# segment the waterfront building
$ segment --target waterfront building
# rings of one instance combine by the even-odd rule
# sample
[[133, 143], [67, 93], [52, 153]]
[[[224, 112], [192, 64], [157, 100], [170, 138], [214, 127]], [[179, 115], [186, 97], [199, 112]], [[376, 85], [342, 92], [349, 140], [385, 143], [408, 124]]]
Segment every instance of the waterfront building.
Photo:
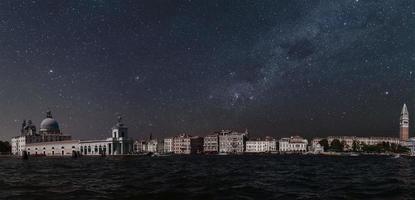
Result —
[[187, 134], [182, 134], [178, 136], [173, 138], [173, 152], [176, 154], [198, 154], [203, 152], [203, 138], [202, 138], [198, 136], [191, 136]]
[[59, 125], [57, 121], [53, 119], [51, 113], [47, 111], [47, 117], [42, 122], [40, 126], [39, 133], [35, 133], [35, 127], [29, 123], [27, 124], [24, 122], [22, 126], [21, 136], [12, 138], [12, 154], [21, 156], [25, 151], [28, 155], [49, 156], [71, 156], [75, 154], [78, 155], [120, 155], [131, 154], [133, 150], [133, 142], [128, 136], [128, 129], [122, 122], [120, 117], [118, 118], [118, 122], [112, 129], [112, 137], [100, 140], [72, 140], [70, 135], [65, 135], [60, 132]]
[[224, 154], [239, 154], [244, 152], [245, 150], [245, 144], [248, 137], [248, 133], [247, 129], [244, 133], [240, 133], [235, 131], [226, 130], [224, 130], [219, 133], [219, 153]]
[[306, 152], [307, 150], [308, 143], [307, 139], [305, 139], [299, 136], [292, 136], [294, 137], [286, 138], [281, 138], [279, 141], [279, 151], [283, 153], [295, 153]]
[[327, 139], [329, 144], [331, 144], [333, 140], [337, 139], [338, 140], [344, 144], [344, 150], [352, 150], [353, 146], [354, 141], [355, 142], [360, 145], [375, 145], [383, 143], [395, 144], [397, 145], [401, 144], [401, 140], [399, 138], [391, 137], [367, 137], [347, 136], [328, 136]]
[[63, 134], [60, 130], [58, 122], [52, 117], [52, 114], [49, 110], [46, 114], [46, 118], [41, 122], [40, 126], [39, 133], [36, 132], [36, 126], [32, 124], [32, 120], [25, 121], [24, 119], [21, 127], [20, 136], [12, 137], [11, 142], [12, 154], [22, 156], [23, 152], [26, 151], [26, 147], [30, 144], [34, 143], [47, 142], [53, 142], [71, 140], [71, 136]]
[[275, 139], [267, 138], [269, 139], [261, 140], [252, 140], [246, 141], [246, 153], [261, 153], [276, 152], [277, 150], [277, 142]]
[[37, 143], [33, 143], [27, 144], [26, 149], [27, 154], [33, 156], [72, 156], [74, 151], [75, 152], [79, 152], [79, 140], [66, 140], [62, 141], [44, 142]]
[[143, 152], [141, 153], [146, 152], [148, 151], [148, 144], [146, 140], [142, 140], [141, 143], [141, 148], [140, 152]]
[[326, 139], [324, 138], [316, 137], [318, 138], [313, 138], [311, 141], [311, 145], [314, 146], [320, 143], [321, 140]]
[[164, 149], [163, 140], [156, 139], [152, 139], [147, 142], [147, 152], [152, 153], [163, 153]]
[[172, 153], [174, 152], [173, 147], [173, 138], [165, 138], [164, 141], [164, 153]]
[[142, 141], [140, 140], [135, 140], [133, 146], [133, 152], [136, 153], [141, 153], [142, 151]]
[[359, 142], [361, 143], [359, 144], [374, 145], [380, 144], [382, 143], [386, 143], [399, 145], [401, 144], [401, 140], [399, 138], [393, 137], [355, 137], [355, 140]]
[[404, 104], [401, 112], [400, 121], [400, 132], [399, 136], [400, 140], [405, 141], [407, 141], [409, 138], [409, 112], [408, 112], [406, 104]]
[[316, 145], [312, 146], [311, 151], [311, 152], [315, 154], [319, 154], [324, 152], [324, 147], [319, 144], [318, 142]]
[[204, 153], [209, 154], [217, 154], [219, 151], [219, 134], [217, 133], [210, 135], [204, 137]]
[[411, 156], [415, 156], [415, 138], [413, 137], [411, 138], [409, 138], [407, 142], [405, 142], [404, 146], [408, 147], [410, 150], [410, 154]]

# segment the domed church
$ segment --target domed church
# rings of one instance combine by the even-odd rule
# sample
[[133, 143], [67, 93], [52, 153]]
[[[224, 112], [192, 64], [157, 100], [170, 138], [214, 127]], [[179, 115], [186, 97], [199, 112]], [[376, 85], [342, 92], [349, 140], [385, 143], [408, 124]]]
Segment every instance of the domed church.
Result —
[[108, 155], [122, 155], [131, 154], [133, 149], [132, 147], [133, 143], [131, 138], [128, 137], [128, 129], [122, 122], [121, 116], [119, 116], [116, 125], [111, 129], [112, 137], [99, 140], [72, 140], [71, 136], [63, 134], [60, 129], [58, 121], [53, 118], [51, 111], [46, 111], [46, 118], [41, 121], [38, 134], [36, 131], [36, 127], [30, 119], [26, 124], [26, 120], [23, 120], [20, 136], [15, 137], [11, 139], [12, 154], [21, 156], [25, 154], [39, 156], [62, 156], [85, 155], [97, 156]]

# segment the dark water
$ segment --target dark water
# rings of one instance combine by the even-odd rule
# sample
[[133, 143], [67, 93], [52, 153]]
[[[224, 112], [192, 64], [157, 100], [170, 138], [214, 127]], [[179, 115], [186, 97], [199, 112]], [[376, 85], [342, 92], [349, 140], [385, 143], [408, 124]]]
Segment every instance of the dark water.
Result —
[[12, 159], [0, 159], [0, 199], [415, 199], [415, 160], [402, 158], [398, 159], [383, 157], [330, 157], [308, 156], [276, 156], [202, 156], [140, 157], [124, 159], [99, 158], [63, 159], [40, 158], [25, 161]]

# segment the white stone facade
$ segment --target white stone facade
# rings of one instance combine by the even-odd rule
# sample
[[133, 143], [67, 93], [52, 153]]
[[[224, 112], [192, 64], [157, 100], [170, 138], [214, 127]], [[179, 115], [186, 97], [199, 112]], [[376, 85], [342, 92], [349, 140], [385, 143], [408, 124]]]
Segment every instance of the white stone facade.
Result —
[[164, 149], [163, 140], [154, 139], [147, 141], [147, 152], [154, 153], [163, 153]]
[[173, 150], [174, 154], [195, 154], [202, 153], [203, 151], [203, 138], [197, 136], [193, 136], [195, 137], [185, 134], [183, 134], [173, 138]]
[[214, 135], [209, 135], [204, 137], [204, 141], [203, 146], [204, 153], [210, 154], [214, 154], [219, 152], [219, 135], [217, 134], [212, 134]]
[[219, 136], [219, 153], [224, 154], [240, 154], [245, 152], [245, 144], [248, 134], [247, 132], [243, 133], [239, 133], [234, 131], [222, 131]]
[[363, 144], [370, 145], [376, 145], [384, 142], [387, 143], [399, 145], [403, 142], [398, 138], [392, 137], [366, 137], [346, 136], [328, 136], [327, 138], [329, 145], [330, 145], [332, 141], [336, 139], [345, 144], [344, 150], [352, 150], [353, 144], [354, 141], [361, 145]]
[[40, 125], [40, 130], [38, 134], [36, 131], [36, 126], [32, 124], [32, 122], [30, 119], [26, 124], [26, 120], [23, 120], [20, 136], [14, 137], [11, 140], [11, 150], [13, 155], [22, 156], [27, 149], [28, 145], [36, 143], [50, 142], [63, 141], [71, 140], [71, 135], [66, 135], [61, 132], [59, 128], [58, 122], [52, 118], [52, 114], [49, 110], [46, 114], [46, 118], [42, 121]]
[[281, 138], [279, 141], [279, 151], [283, 153], [294, 153], [307, 152], [308, 140], [298, 136], [293, 136], [295, 137], [285, 138]]
[[[15, 137], [11, 139], [12, 153], [13, 155], [22, 156], [25, 152], [30, 156], [71, 156], [75, 154], [78, 155], [120, 155], [131, 154], [133, 151], [133, 145], [132, 140], [128, 138], [128, 128], [123, 125], [120, 117], [117, 124], [112, 129], [112, 137], [102, 140], [88, 140], [84, 141], [76, 140], [71, 140], [71, 135], [65, 135], [60, 132], [58, 122], [52, 118], [50, 111], [49, 113], [48, 111], [47, 118], [42, 121], [40, 132], [39, 134], [35, 133], [35, 128], [31, 125], [30, 129], [22, 127], [22, 131], [21, 136]], [[26, 131], [29, 130], [30, 134]]]
[[163, 144], [164, 152], [165, 153], [173, 153], [173, 138], [165, 138], [164, 141], [164, 146]]
[[261, 153], [272, 152], [276, 152], [277, 150], [277, 141], [275, 140], [261, 140], [257, 141], [246, 141], [246, 152], [249, 153]]
[[74, 152], [79, 152], [79, 140], [68, 140], [64, 141], [46, 142], [37, 143], [33, 143], [27, 144], [25, 149], [28, 155], [31, 156], [72, 156]]

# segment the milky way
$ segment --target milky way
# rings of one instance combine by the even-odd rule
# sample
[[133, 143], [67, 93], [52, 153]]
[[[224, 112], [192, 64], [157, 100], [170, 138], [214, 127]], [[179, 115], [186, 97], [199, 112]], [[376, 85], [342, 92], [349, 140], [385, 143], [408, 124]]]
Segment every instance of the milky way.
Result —
[[0, 1], [0, 114], [1, 140], [17, 135], [22, 119], [31, 119], [38, 125], [49, 108], [60, 123], [63, 131], [77, 138], [99, 138], [106, 137], [118, 114], [122, 114], [133, 138], [147, 137], [150, 133], [158, 137], [169, 136], [184, 132], [197, 135], [204, 135], [216, 130], [228, 128], [242, 130], [246, 128], [254, 135], [271, 135], [277, 137], [298, 134], [305, 136], [328, 135], [374, 135], [397, 136], [400, 108], [406, 102], [410, 113], [415, 113], [415, 6], [413, 1], [253, 1], [100, 1]]

